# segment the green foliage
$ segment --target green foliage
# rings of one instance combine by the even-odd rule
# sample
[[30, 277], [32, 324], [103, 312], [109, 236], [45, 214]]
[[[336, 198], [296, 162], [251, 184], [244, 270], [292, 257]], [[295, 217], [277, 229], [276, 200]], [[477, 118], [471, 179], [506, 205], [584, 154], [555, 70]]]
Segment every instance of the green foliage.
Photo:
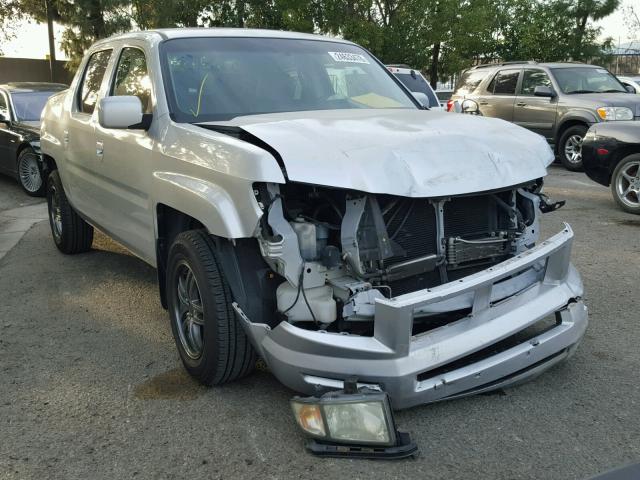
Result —
[[[428, 72], [433, 84], [440, 77], [447, 77], [475, 63], [499, 59], [553, 61], [594, 59], [601, 55], [604, 46], [597, 42], [599, 31], [592, 23], [609, 15], [619, 6], [619, 0], [168, 0], [50, 0], [56, 21], [66, 26], [62, 45], [75, 66], [86, 48], [97, 39], [128, 30], [192, 26], [265, 28], [329, 34], [346, 38], [360, 44], [388, 63], [406, 63]], [[21, 17], [45, 21], [45, 0], [0, 0], [0, 25], [7, 25], [7, 20]]]

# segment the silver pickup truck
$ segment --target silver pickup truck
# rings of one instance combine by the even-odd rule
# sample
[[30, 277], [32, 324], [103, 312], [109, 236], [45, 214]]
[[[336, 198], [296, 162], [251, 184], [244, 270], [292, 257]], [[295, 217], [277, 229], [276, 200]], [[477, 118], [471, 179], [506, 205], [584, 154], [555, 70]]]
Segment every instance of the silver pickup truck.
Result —
[[540, 191], [553, 154], [543, 137], [502, 120], [427, 111], [372, 54], [351, 42], [318, 36], [272, 31], [220, 29], [178, 29], [132, 33], [100, 41], [89, 49], [69, 90], [51, 98], [42, 117], [41, 148], [49, 173], [47, 194], [53, 238], [60, 251], [71, 254], [90, 250], [95, 226], [157, 269], [161, 302], [168, 310], [177, 347], [187, 372], [206, 385], [224, 384], [251, 372], [258, 354], [281, 382], [298, 392], [314, 395], [341, 389], [347, 379], [357, 378], [357, 386], [387, 393], [395, 410], [503, 387], [528, 379], [571, 355], [586, 331], [587, 315], [580, 276], [569, 261], [573, 235], [570, 226], [538, 243], [540, 212], [555, 208]]

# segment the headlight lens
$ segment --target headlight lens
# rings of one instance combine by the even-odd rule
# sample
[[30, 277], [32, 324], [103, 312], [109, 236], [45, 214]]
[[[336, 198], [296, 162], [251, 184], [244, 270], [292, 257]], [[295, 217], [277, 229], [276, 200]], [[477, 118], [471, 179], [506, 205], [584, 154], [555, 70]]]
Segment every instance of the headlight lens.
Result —
[[377, 391], [365, 391], [361, 389], [355, 394], [345, 394], [341, 392], [330, 392], [319, 398], [314, 397], [304, 398], [297, 397], [291, 400], [292, 408], [298, 424], [306, 434], [327, 442], [380, 445], [388, 446], [396, 443], [396, 431], [387, 394]]
[[627, 120], [633, 120], [633, 112], [630, 108], [624, 107], [601, 107], [596, 110], [601, 119], [606, 121]]
[[364, 442], [370, 442], [382, 444], [390, 444], [390, 438], [384, 409], [382, 402], [361, 402], [363, 403], [339, 404], [329, 404], [324, 406], [329, 435], [332, 439], [355, 443]]
[[304, 403], [300, 403], [292, 401], [292, 407], [299, 426], [306, 432], [314, 436], [325, 437], [325, 432], [324, 423], [322, 418], [322, 414], [319, 405], [316, 405]]

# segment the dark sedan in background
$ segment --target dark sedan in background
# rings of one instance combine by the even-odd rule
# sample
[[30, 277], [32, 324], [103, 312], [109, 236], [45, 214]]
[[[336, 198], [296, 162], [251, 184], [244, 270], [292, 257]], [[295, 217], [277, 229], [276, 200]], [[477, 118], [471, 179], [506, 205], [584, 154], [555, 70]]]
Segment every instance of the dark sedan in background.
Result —
[[15, 177], [27, 194], [34, 196], [41, 196], [44, 192], [44, 186], [39, 148], [40, 126], [40, 115], [49, 97], [54, 94], [68, 88], [65, 84], [24, 82], [0, 85], [0, 173]]
[[586, 134], [582, 146], [583, 163], [586, 174], [593, 180], [605, 186], [610, 186], [614, 200], [621, 208], [630, 213], [640, 214], [640, 122], [616, 122], [614, 123], [604, 123], [593, 125]]

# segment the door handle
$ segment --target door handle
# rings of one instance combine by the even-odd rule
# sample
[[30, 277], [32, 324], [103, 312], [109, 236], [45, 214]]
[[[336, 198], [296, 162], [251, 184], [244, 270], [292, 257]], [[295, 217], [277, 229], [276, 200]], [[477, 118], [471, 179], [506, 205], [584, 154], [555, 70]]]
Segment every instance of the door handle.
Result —
[[517, 105], [515, 106], [519, 106], [522, 107], [528, 105], [524, 102], [519, 102], [515, 104]]
[[103, 142], [99, 141], [97, 141], [96, 144], [96, 154], [98, 158], [102, 159], [104, 154], [104, 147]]
[[63, 141], [66, 147], [68, 145], [69, 141], [69, 132], [68, 130], [64, 130], [63, 133]]
[[487, 101], [479, 101], [478, 104], [481, 105], [487, 105], [490, 103]]

